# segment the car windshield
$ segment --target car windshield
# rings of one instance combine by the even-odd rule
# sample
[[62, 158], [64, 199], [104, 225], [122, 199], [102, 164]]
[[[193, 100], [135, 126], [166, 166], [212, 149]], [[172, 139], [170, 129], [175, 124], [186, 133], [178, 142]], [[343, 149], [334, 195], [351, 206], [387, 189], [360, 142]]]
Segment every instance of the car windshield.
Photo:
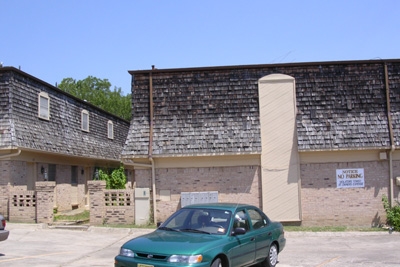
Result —
[[174, 214], [165, 222], [158, 228], [160, 230], [173, 231], [190, 232], [202, 234], [213, 234], [222, 235], [226, 234], [230, 225], [231, 217], [231, 212], [226, 210], [209, 209], [191, 208], [183, 208]]

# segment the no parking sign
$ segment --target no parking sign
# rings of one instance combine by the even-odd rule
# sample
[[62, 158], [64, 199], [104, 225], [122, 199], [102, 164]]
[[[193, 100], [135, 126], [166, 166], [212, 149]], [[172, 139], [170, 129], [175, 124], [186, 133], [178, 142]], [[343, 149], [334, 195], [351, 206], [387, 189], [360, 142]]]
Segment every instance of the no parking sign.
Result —
[[362, 168], [358, 169], [337, 169], [336, 172], [337, 188], [351, 188], [364, 187], [365, 183], [364, 182], [364, 170], [365, 169]]

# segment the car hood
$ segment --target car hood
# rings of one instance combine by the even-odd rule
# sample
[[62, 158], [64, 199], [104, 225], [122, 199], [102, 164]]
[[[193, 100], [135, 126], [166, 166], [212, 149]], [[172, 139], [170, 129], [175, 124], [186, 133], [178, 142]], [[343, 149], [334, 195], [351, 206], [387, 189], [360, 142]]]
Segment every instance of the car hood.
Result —
[[170, 231], [157, 230], [153, 232], [133, 239], [125, 243], [123, 247], [133, 251], [154, 254], [164, 254], [168, 255], [173, 254], [195, 254], [201, 252], [203, 253], [209, 249], [214, 248], [217, 244], [224, 236], [216, 235], [212, 235], [201, 233], [194, 233]]

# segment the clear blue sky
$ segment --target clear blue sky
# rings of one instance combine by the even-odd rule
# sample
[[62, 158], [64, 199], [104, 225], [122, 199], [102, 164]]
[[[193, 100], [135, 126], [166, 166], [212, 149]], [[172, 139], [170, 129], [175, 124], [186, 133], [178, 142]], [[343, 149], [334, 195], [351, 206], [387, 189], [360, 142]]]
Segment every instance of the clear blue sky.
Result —
[[313, 0], [273, 0], [226, 0], [112, 0], [0, 0], [0, 61], [5, 66], [14, 66], [53, 85], [68, 77], [80, 80], [90, 75], [110, 81], [113, 86], [120, 87], [125, 94], [130, 92], [131, 78], [127, 71], [149, 69], [154, 65], [159, 69], [172, 68], [302, 62], [349, 60], [389, 59], [400, 58], [400, 1], [396, 0]]

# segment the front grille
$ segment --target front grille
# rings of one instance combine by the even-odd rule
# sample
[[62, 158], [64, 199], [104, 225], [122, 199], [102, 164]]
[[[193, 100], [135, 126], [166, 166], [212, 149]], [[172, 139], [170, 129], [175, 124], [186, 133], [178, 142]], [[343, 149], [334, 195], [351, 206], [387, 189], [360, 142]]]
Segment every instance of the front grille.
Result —
[[166, 260], [167, 258], [167, 256], [163, 255], [156, 255], [144, 253], [136, 253], [137, 257], [142, 258], [157, 260]]

